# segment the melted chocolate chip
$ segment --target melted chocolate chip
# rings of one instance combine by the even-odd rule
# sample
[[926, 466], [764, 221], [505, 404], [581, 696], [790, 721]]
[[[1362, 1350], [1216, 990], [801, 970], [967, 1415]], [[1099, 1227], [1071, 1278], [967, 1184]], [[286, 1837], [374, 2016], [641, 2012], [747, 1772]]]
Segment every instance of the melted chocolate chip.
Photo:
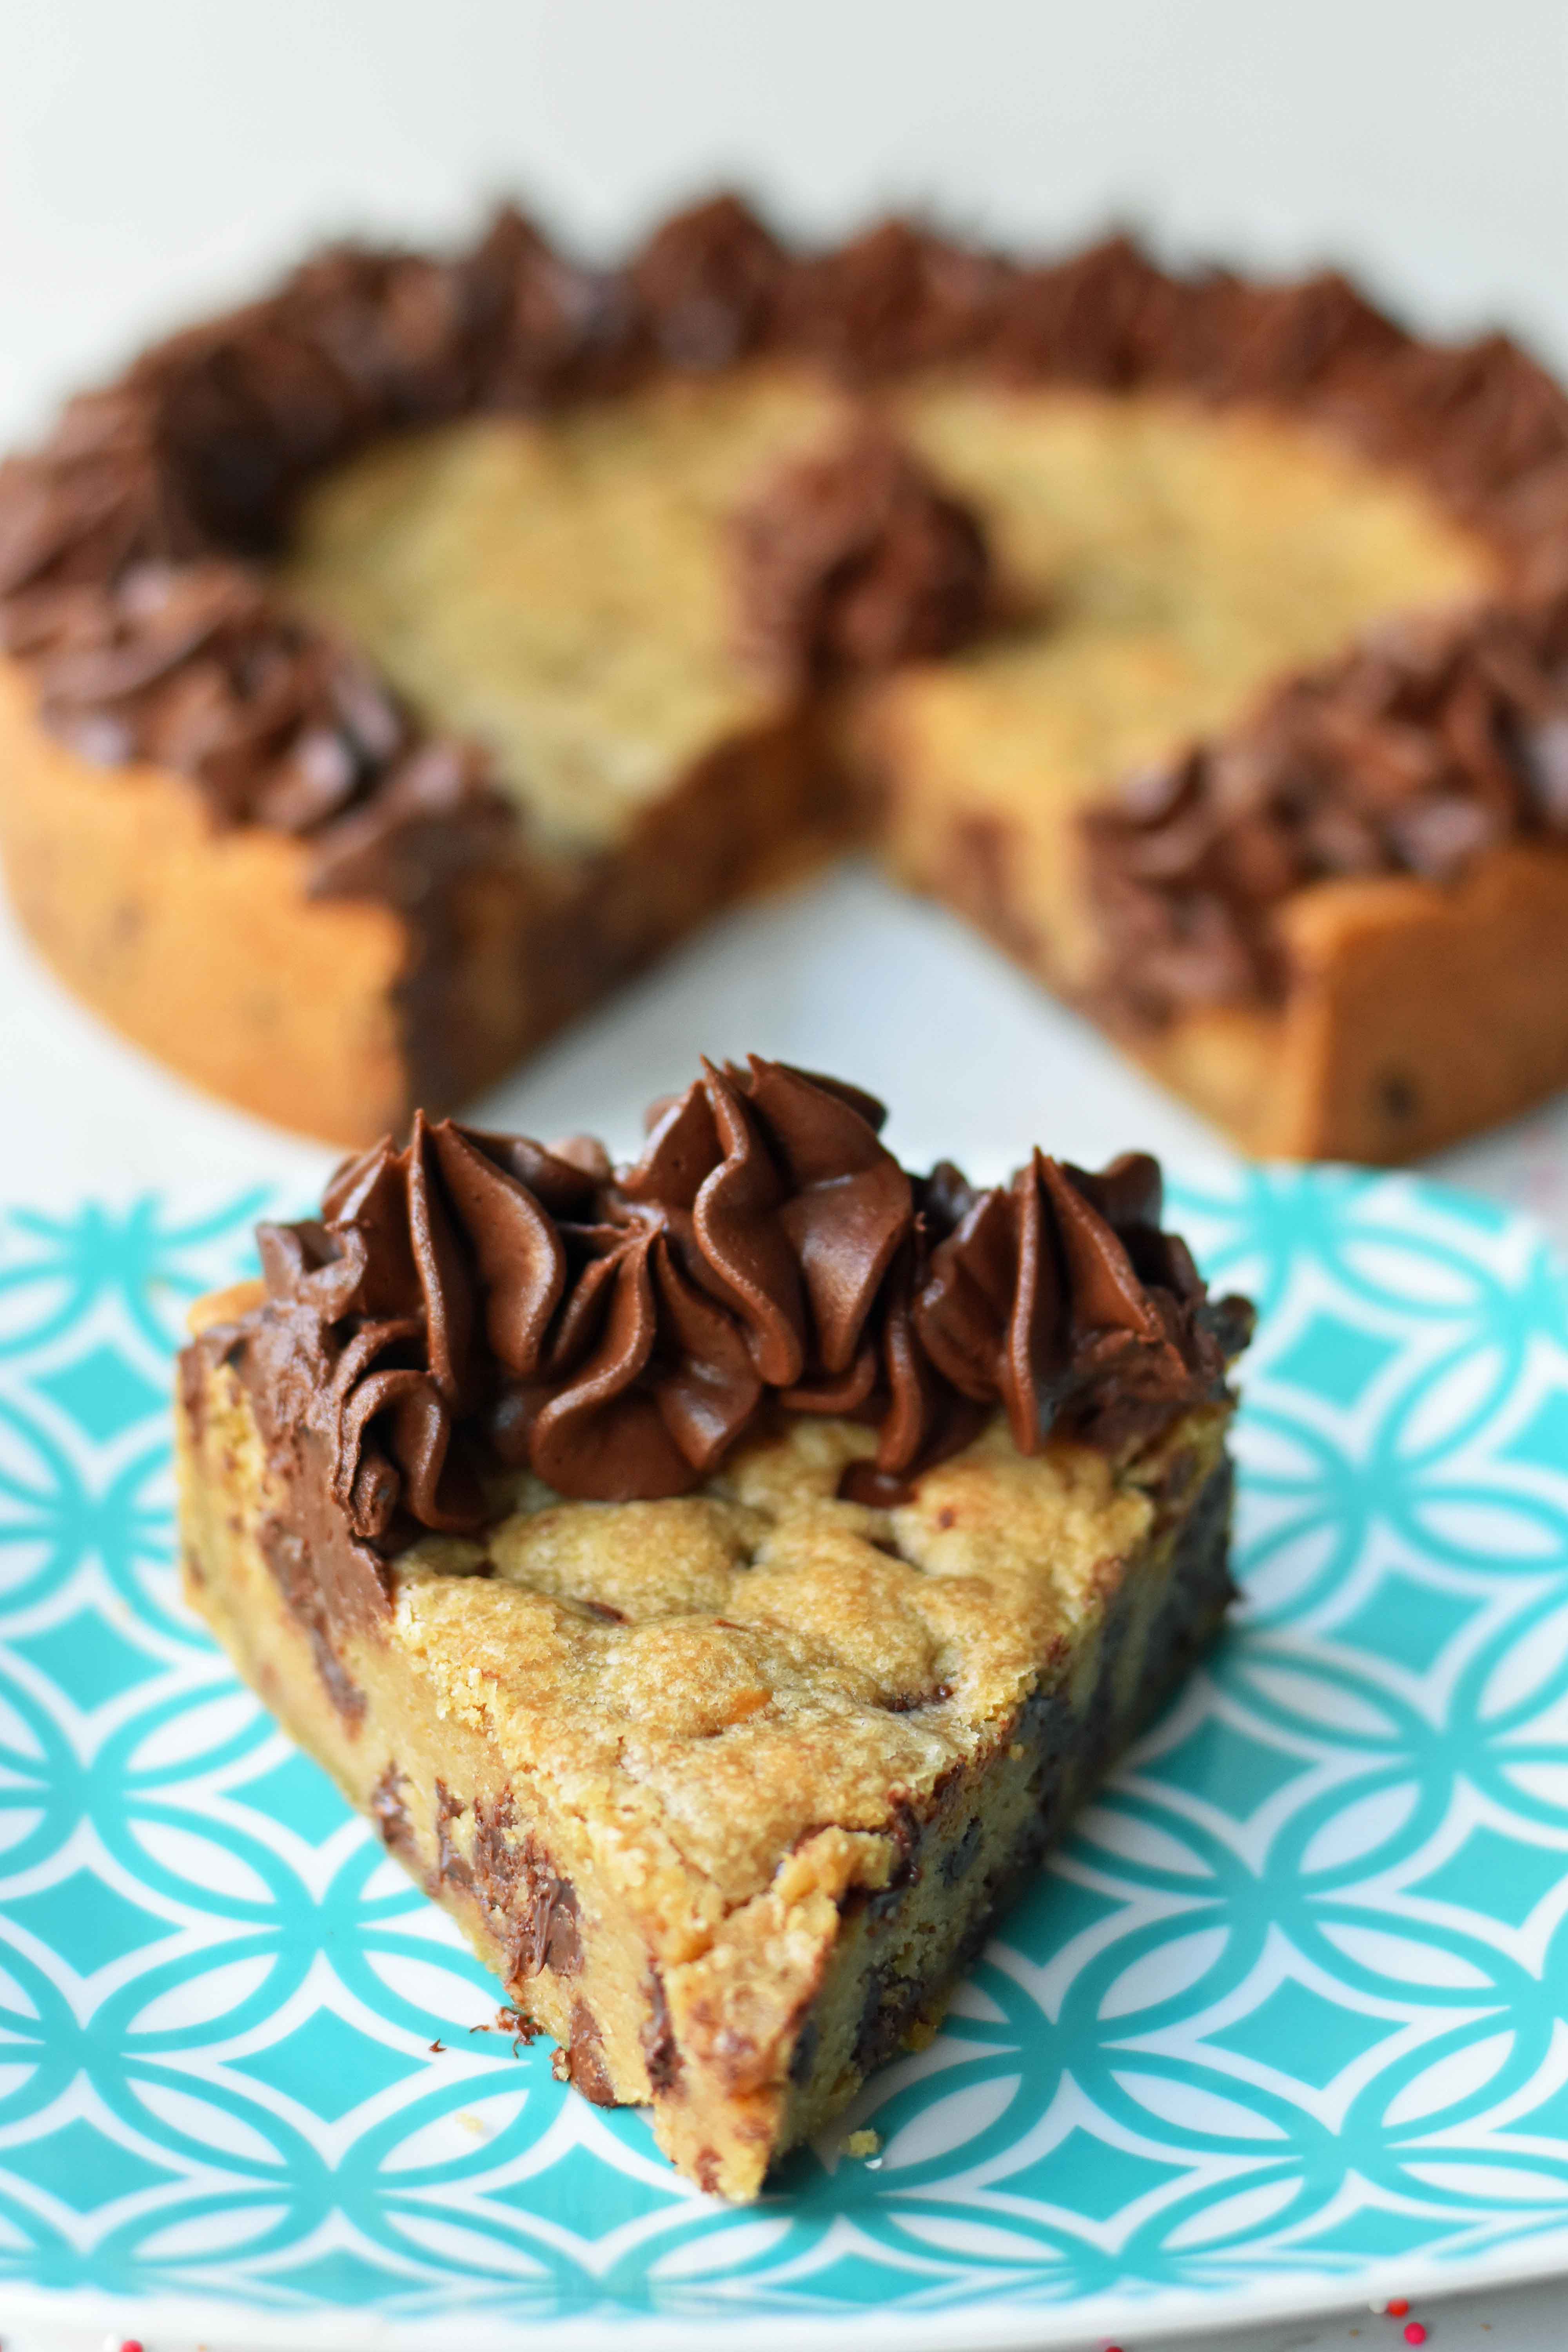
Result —
[[1377, 1083], [1380, 1105], [1390, 1121], [1396, 1125], [1405, 1124], [1416, 1115], [1420, 1102], [1419, 1090], [1408, 1076], [1399, 1071], [1390, 1071], [1383, 1075]]
[[810, 2078], [821, 2043], [821, 2023], [815, 2011], [808, 2011], [798, 2030], [792, 2051], [788, 2069], [789, 2081], [797, 2088], [803, 2086]]
[[408, 1785], [407, 1778], [394, 1761], [390, 1760], [372, 1789], [369, 1801], [369, 1809], [383, 1842], [391, 1849], [410, 1848], [413, 1841], [412, 1822], [404, 1794]]
[[899, 1715], [907, 1714], [946, 1702], [952, 1695], [952, 1685], [939, 1683], [925, 1688], [899, 1694], [882, 1702], [887, 1712]]
[[364, 1717], [364, 1694], [339, 1655], [339, 1629], [353, 1619], [336, 1606], [329, 1578], [322, 1576], [322, 1554], [300, 1529], [284, 1523], [283, 1517], [267, 1517], [258, 1530], [262, 1556], [282, 1591], [283, 1601], [305, 1634], [322, 1687], [345, 1724], [360, 1724]]
[[981, 1822], [977, 1817], [968, 1822], [957, 1841], [943, 1853], [940, 1866], [942, 1882], [949, 1886], [957, 1885], [972, 1868], [981, 1847], [983, 1833]]
[[650, 1963], [647, 1979], [647, 2011], [641, 2026], [640, 2040], [650, 2086], [656, 2094], [668, 2091], [675, 2084], [680, 2072], [680, 2056], [671, 2020], [663, 1976], [657, 1964]]
[[601, 2032], [594, 2013], [582, 1999], [574, 2002], [571, 2017], [569, 2043], [566, 2055], [568, 2076], [574, 2087], [595, 2105], [607, 2106], [616, 2104], [614, 2084], [608, 2070]]
[[[536, 1905], [536, 1917], [543, 1927], [542, 1959], [534, 1966], [548, 1966], [554, 1974], [564, 1977], [579, 1973], [583, 1958], [576, 1896], [571, 1882], [548, 1874]], [[535, 1946], [537, 1949], [539, 1928], [535, 1929]]]
[[473, 1865], [476, 1891], [491, 1921], [507, 1912], [515, 1893], [519, 1875], [519, 1854], [510, 1835], [514, 1816], [510, 1790], [489, 1799], [477, 1798], [474, 1810]]
[[895, 1802], [886, 1830], [895, 1850], [886, 1885], [869, 1895], [866, 1907], [869, 1920], [876, 1925], [895, 1912], [908, 1889], [917, 1883], [922, 1875], [923, 1827], [920, 1817], [907, 1801]]
[[575, 1974], [582, 1963], [575, 1895], [569, 1880], [558, 1875], [531, 1835], [517, 1837], [513, 1801], [509, 1790], [476, 1803], [473, 1858], [474, 1888], [490, 1928], [503, 1947], [508, 1981], [536, 1976], [546, 1967], [560, 1977]]
[[437, 1857], [436, 1874], [438, 1885], [470, 1889], [473, 1883], [472, 1870], [451, 1836], [452, 1824], [463, 1817], [468, 1808], [437, 1778], [435, 1784]]
[[868, 1973], [862, 2010], [850, 2061], [861, 2076], [872, 2073], [890, 2057], [909, 2032], [931, 1988], [921, 1979], [900, 1976], [882, 1967], [874, 1967]]

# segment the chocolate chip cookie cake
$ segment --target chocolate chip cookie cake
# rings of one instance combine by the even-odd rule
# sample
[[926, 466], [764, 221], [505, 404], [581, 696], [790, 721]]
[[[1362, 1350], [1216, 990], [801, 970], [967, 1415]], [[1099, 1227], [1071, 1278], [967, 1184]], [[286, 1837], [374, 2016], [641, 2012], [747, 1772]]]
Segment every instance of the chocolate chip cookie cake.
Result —
[[1337, 276], [1282, 287], [1163, 272], [1124, 240], [1045, 265], [975, 250], [895, 221], [830, 252], [793, 253], [734, 199], [668, 221], [624, 268], [579, 268], [511, 212], [456, 260], [342, 247], [310, 262], [271, 296], [153, 349], [0, 474], [0, 841], [22, 919], [65, 979], [125, 1031], [205, 1085], [277, 1118], [355, 1145], [460, 1101], [723, 902], [850, 834], [870, 841], [896, 877], [950, 901], [1252, 1150], [1394, 1160], [1513, 1110], [1568, 1076], [1568, 400], [1505, 339], [1442, 349], [1405, 333]]
[[259, 1229], [264, 1280], [202, 1302], [182, 1364], [179, 1436], [185, 1591], [249, 1681], [465, 1931], [502, 1983], [520, 2032], [554, 2037], [557, 2069], [595, 2102], [648, 2105], [659, 2146], [703, 2188], [750, 2199], [781, 2154], [824, 2126], [880, 2061], [932, 2029], [955, 1978], [1072, 1810], [1213, 1637], [1228, 1601], [1230, 1368], [1251, 1326], [1245, 1301], [1210, 1299], [1180, 1238], [1162, 1229], [1159, 1167], [1133, 1153], [1095, 1176], [1037, 1152], [1008, 1185], [975, 1191], [952, 1165], [911, 1177], [879, 1142], [880, 1107], [851, 1087], [756, 1060], [716, 1068], [658, 1114], [642, 1159], [620, 1169], [584, 1139], [553, 1148], [417, 1116], [405, 1148], [386, 1141], [339, 1170], [314, 1220]]

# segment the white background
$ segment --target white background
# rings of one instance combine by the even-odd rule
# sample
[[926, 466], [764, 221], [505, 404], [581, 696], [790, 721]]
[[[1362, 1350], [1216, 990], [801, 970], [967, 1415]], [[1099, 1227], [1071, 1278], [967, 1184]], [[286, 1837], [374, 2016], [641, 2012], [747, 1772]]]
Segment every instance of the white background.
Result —
[[739, 176], [803, 229], [842, 228], [889, 202], [930, 202], [961, 225], [1032, 239], [1076, 236], [1117, 215], [1147, 222], [1167, 247], [1288, 268], [1339, 257], [1428, 324], [1460, 331], [1503, 319], [1568, 359], [1565, 54], [1568, 13], [1554, 0], [269, 0], [256, 7], [193, 0], [5, 0], [0, 29], [0, 427], [39, 416], [42, 399], [194, 302], [237, 287], [322, 229], [371, 223], [423, 231], [465, 225], [486, 192], [520, 188], [587, 247], [611, 248], [669, 202], [720, 176]]
[[[1502, 323], [1568, 365], [1568, 8], [1562, 0], [0, 0], [0, 441], [38, 430], [59, 394], [200, 306], [247, 289], [328, 231], [464, 234], [493, 194], [515, 193], [588, 253], [612, 253], [668, 205], [723, 179], [742, 183], [797, 231], [842, 231], [892, 204], [926, 205], [967, 230], [1044, 244], [1131, 221], [1171, 257], [1215, 256], [1271, 269], [1343, 261], [1415, 322], [1451, 334]], [[895, 1100], [895, 1141], [913, 1159], [954, 1150], [989, 1176], [1036, 1137], [1088, 1160], [1137, 1139], [1187, 1160], [1216, 1148], [1194, 1121], [1117, 1066], [1098, 1042], [946, 920], [849, 873], [720, 928], [626, 1005], [584, 1025], [500, 1094], [491, 1110], [539, 1133], [592, 1126], [628, 1147], [638, 1105], [688, 1076], [696, 1052], [760, 1047], [854, 1074]], [[0, 1185], [13, 1198], [142, 1188], [178, 1164], [226, 1183], [264, 1170], [300, 1196], [326, 1158], [196, 1098], [68, 1004], [0, 920]], [[1568, 1231], [1568, 1118], [1561, 1106], [1449, 1160], [1448, 1171], [1535, 1205]], [[1424, 2311], [1435, 2352], [1558, 2352], [1568, 2341], [1568, 2288]], [[1365, 2314], [1247, 2338], [1246, 2352], [1400, 2346], [1400, 2327]]]

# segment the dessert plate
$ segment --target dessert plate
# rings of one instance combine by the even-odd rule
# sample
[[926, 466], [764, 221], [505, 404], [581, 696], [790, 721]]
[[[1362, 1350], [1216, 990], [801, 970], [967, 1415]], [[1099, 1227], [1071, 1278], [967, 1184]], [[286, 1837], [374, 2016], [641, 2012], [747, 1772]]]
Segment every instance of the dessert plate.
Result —
[[546, 2045], [516, 2050], [494, 2029], [496, 1989], [315, 1770], [277, 1732], [176, 1600], [164, 1392], [185, 1300], [244, 1270], [261, 1197], [174, 1192], [115, 1207], [83, 1200], [0, 1212], [0, 2312], [6, 2325], [112, 2325], [141, 2336], [246, 2347], [496, 2344], [676, 2345], [743, 2325], [750, 2345], [1036, 2347], [1231, 2322], [1545, 2272], [1568, 2258], [1568, 1286], [1537, 1230], [1502, 1211], [1411, 1178], [1239, 1169], [1176, 1187], [1177, 1209], [1213, 1280], [1250, 1289], [1264, 1310], [1240, 1427], [1242, 1604], [1223, 1646], [1128, 1760], [967, 1980], [938, 2040], [877, 2077], [854, 2113], [749, 2210], [702, 2199], [666, 2168], [638, 2115], [599, 2113], [552, 2079]]

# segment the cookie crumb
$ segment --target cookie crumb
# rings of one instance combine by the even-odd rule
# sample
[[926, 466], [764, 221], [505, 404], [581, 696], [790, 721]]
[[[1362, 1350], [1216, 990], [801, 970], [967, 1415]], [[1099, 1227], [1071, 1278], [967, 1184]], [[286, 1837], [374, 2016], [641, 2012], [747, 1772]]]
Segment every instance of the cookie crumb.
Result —
[[879, 2135], [874, 2129], [863, 2128], [848, 2134], [844, 2145], [846, 2154], [856, 2158], [868, 2158], [879, 2155], [882, 2145]]

